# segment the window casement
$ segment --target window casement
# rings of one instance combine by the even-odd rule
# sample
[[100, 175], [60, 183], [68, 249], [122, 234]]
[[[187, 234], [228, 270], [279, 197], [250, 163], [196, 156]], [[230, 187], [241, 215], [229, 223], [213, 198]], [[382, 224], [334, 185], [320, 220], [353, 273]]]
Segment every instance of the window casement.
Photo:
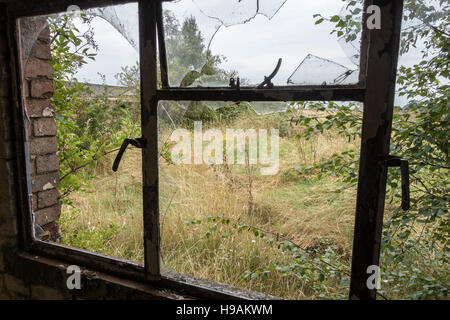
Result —
[[[387, 170], [385, 160], [389, 158], [389, 148], [392, 120], [403, 1], [365, 0], [362, 12], [362, 28], [359, 73], [354, 84], [328, 83], [300, 85], [287, 81], [285, 85], [272, 84], [270, 76], [261, 79], [261, 83], [241, 85], [235, 80], [224, 86], [180, 86], [178, 80], [169, 78], [168, 60], [170, 56], [164, 30], [163, 6], [172, 1], [156, 0], [138, 0], [139, 16], [139, 44], [141, 87], [141, 123], [142, 137], [129, 137], [140, 139], [127, 142], [138, 143], [142, 151], [142, 176], [144, 243], [144, 266], [93, 253], [35, 239], [30, 195], [31, 191], [26, 119], [23, 115], [22, 81], [20, 62], [20, 47], [17, 40], [18, 18], [62, 12], [74, 1], [63, 1], [42, 3], [18, 1], [7, 5], [10, 30], [10, 44], [14, 58], [12, 64], [15, 71], [13, 86], [16, 109], [15, 122], [22, 129], [18, 133], [17, 153], [19, 161], [22, 247], [33, 254], [57, 258], [88, 268], [140, 281], [154, 281], [162, 285], [182, 288], [188, 290], [192, 288], [162, 274], [160, 263], [160, 230], [158, 124], [158, 106], [161, 101], [229, 101], [237, 102], [322, 101], [358, 101], [364, 104], [359, 177], [356, 210], [350, 291], [350, 299], [375, 299], [376, 289], [367, 289], [367, 267], [379, 264], [379, 259]], [[367, 8], [373, 5], [380, 7], [381, 29], [369, 29], [367, 25]], [[137, 1], [116, 0], [112, 1], [97, 0], [90, 1], [81, 0], [76, 3], [81, 9], [128, 3]], [[205, 292], [210, 292], [212, 296], [221, 297], [214, 289], [200, 288]], [[267, 76], [274, 66], [268, 65]], [[275, 65], [278, 57], [274, 57]]]

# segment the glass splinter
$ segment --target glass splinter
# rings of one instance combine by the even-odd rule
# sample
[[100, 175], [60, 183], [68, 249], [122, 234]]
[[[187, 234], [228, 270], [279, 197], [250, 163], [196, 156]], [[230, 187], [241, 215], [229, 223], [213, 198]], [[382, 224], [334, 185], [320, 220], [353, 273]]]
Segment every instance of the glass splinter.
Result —
[[357, 82], [358, 73], [343, 66], [335, 62], [309, 54], [302, 62], [288, 79], [286, 83], [297, 85], [306, 85], [314, 83], [314, 84], [319, 83], [323, 85], [331, 85], [351, 83]]

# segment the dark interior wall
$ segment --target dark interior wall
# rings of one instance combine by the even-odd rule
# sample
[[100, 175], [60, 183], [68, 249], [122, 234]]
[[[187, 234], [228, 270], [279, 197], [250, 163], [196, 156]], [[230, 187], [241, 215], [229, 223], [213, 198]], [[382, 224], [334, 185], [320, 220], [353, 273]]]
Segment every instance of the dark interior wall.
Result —
[[14, 184], [14, 167], [15, 163], [12, 140], [13, 140], [10, 98], [10, 87], [9, 51], [7, 42], [5, 6], [0, 3], [0, 249], [2, 254], [0, 254], [0, 298], [8, 298], [14, 296], [18, 297], [23, 293], [23, 289], [16, 288], [15, 282], [20, 281], [6, 274], [5, 257], [7, 253], [17, 249], [17, 238], [18, 232], [17, 227], [16, 208], [15, 204], [16, 198], [16, 194]]

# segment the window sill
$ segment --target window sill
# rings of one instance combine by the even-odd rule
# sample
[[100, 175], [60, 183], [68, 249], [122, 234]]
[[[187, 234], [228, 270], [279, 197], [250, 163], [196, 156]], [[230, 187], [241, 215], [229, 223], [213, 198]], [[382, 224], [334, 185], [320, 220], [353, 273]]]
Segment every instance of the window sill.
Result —
[[61, 299], [115, 299], [120, 300], [124, 299], [135, 300], [145, 299], [153, 300], [274, 300], [279, 298], [264, 294], [234, 287], [219, 283], [197, 279], [171, 271], [163, 270], [161, 280], [147, 282], [131, 280], [92, 270], [81, 267], [81, 278], [82, 288], [78, 290], [69, 290], [66, 285], [68, 275], [66, 271], [70, 263], [60, 260], [39, 255], [34, 255], [24, 251], [16, 251], [14, 252], [4, 252], [5, 265], [7, 273], [21, 280], [32, 291], [32, 287], [45, 287], [57, 292]]

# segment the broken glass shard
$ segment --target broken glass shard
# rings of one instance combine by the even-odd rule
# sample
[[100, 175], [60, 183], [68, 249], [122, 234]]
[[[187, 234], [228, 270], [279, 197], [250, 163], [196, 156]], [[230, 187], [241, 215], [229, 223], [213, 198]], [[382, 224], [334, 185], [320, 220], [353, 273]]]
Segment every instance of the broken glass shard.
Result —
[[261, 14], [270, 19], [274, 16], [287, 0], [234, 0], [230, 1], [214, 0], [192, 0], [198, 7], [200, 11], [210, 18], [217, 19], [223, 25], [226, 27], [245, 23], [256, 17], [256, 15]]
[[[127, 50], [127, 57], [133, 56], [133, 54], [138, 52], [139, 44], [139, 36], [138, 7], [137, 3], [127, 3], [129, 4], [77, 11], [70, 11], [49, 15], [30, 17], [25, 17], [20, 19], [21, 45], [21, 56], [23, 65], [26, 66], [31, 55], [40, 43], [39, 38], [41, 34], [50, 27], [50, 31], [53, 37], [58, 32], [58, 28], [69, 26], [73, 31], [76, 38], [82, 42], [78, 46], [82, 48], [87, 42], [96, 52], [95, 60], [89, 60], [83, 66], [74, 64], [72, 69], [77, 70], [75, 77], [89, 77], [82, 80], [85, 82], [94, 82], [99, 83], [106, 80], [94, 80], [92, 75], [108, 75], [108, 84], [113, 84], [110, 79], [114, 79], [114, 72], [120, 73], [119, 65], [114, 64], [117, 70], [111, 69], [112, 64], [106, 68], [102, 59], [112, 59], [113, 54]], [[114, 43], [117, 51], [104, 49], [109, 44]], [[128, 47], [127, 42], [131, 45], [131, 53], [124, 45]], [[51, 41], [52, 48], [54, 42], [57, 38], [53, 38]], [[68, 46], [72, 49], [73, 43], [69, 42]], [[122, 42], [122, 37], [127, 41]], [[102, 68], [100, 74], [98, 68]], [[113, 28], [119, 32], [114, 32]], [[74, 79], [68, 79], [69, 82]]]
[[227, 27], [237, 24], [243, 23], [247, 22], [256, 16], [258, 8], [257, 0], [236, 0], [232, 1], [198, 0], [192, 0], [198, 7], [201, 12], [205, 15], [213, 19], [217, 19], [223, 25]]
[[[161, 168], [159, 177], [160, 191], [160, 197], [159, 195], [160, 203], [160, 212], [163, 217], [167, 215], [172, 204], [174, 197], [178, 191], [179, 188], [174, 179], [167, 174], [163, 167]], [[163, 226], [163, 220], [162, 222], [162, 228]]]
[[341, 20], [346, 22], [347, 28], [346, 33], [338, 39], [338, 42], [345, 53], [347, 57], [354, 65], [359, 66], [360, 62], [361, 33], [362, 31], [362, 15], [355, 12], [362, 12], [362, 1], [346, 0], [344, 5], [341, 10], [339, 14]]
[[46, 17], [42, 16], [35, 17], [28, 17], [20, 19], [21, 37], [21, 41], [22, 59], [26, 64], [26, 62], [30, 56], [33, 49], [40, 35], [48, 25]]
[[288, 84], [299, 85], [331, 85], [357, 83], [358, 79], [358, 72], [357, 72], [335, 62], [309, 54], [302, 62], [294, 72], [288, 79]]
[[138, 52], [139, 43], [138, 3], [131, 3], [129, 4], [111, 6], [103, 8], [99, 8], [88, 10], [88, 12], [95, 16], [102, 18], [111, 24], [130, 44]]
[[[314, 15], [332, 16], [340, 14], [347, 14], [349, 4], [342, 10], [342, 0], [318, 0], [313, 2], [280, 0], [180, 0], [163, 3], [165, 33], [168, 61], [170, 85], [184, 87], [227, 87], [230, 79], [240, 77], [242, 87], [259, 85], [272, 70], [275, 59], [282, 58], [283, 63], [278, 73], [272, 81], [275, 86], [283, 86], [298, 64], [299, 58], [305, 57], [310, 53], [334, 61], [343, 66], [354, 63], [359, 66], [358, 31], [347, 48], [343, 43], [344, 53], [334, 34], [329, 34], [334, 26], [325, 24], [316, 25]], [[318, 74], [311, 77], [314, 81], [306, 84], [312, 85], [332, 82], [336, 79], [335, 83], [356, 83], [357, 79], [351, 75], [350, 67], [331, 80], [327, 78], [320, 79], [322, 71], [318, 69]], [[360, 29], [360, 17], [353, 22], [356, 30]], [[206, 64], [212, 73], [204, 73]], [[355, 2], [351, 9], [359, 6], [360, 2]]]
[[191, 102], [187, 101], [160, 101], [158, 104], [157, 115], [158, 113], [158, 128], [160, 145], [165, 145], [173, 132], [180, 126], [183, 120], [184, 116], [188, 109]]
[[348, 41], [345, 37], [338, 39], [338, 42], [341, 46], [347, 57], [354, 65], [359, 66], [360, 62], [360, 42], [356, 41]]
[[168, 127], [173, 130], [177, 129], [183, 119], [184, 115], [188, 108], [190, 102], [184, 101], [160, 101], [158, 105], [158, 117], [159, 125]]
[[289, 106], [289, 103], [285, 102], [251, 102], [253, 103], [249, 104], [252, 109], [259, 115], [265, 115], [275, 113], [286, 112]]
[[258, 3], [258, 13], [265, 15], [268, 19], [272, 19], [275, 15], [281, 8], [286, 2], [288, 0], [259, 0]]

